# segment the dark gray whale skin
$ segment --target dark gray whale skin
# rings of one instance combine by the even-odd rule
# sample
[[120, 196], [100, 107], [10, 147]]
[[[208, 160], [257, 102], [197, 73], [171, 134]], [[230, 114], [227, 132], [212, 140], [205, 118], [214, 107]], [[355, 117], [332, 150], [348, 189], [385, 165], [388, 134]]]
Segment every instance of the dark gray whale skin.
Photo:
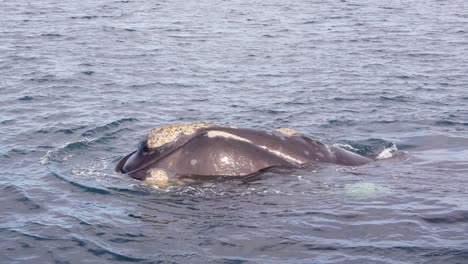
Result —
[[361, 165], [371, 162], [373, 160], [335, 146], [330, 146], [298, 133], [290, 134], [277, 131], [269, 131], [221, 126], [213, 126], [206, 128], [200, 128], [190, 135], [181, 134], [173, 141], [156, 148], [148, 148], [148, 135], [140, 141], [139, 148], [119, 161], [115, 169], [119, 173], [125, 174], [139, 180], [144, 180], [150, 176], [153, 169], [162, 170], [171, 178], [191, 176], [226, 176], [239, 177], [251, 175], [273, 168], [303, 168], [315, 163], [329, 163], [352, 166]]

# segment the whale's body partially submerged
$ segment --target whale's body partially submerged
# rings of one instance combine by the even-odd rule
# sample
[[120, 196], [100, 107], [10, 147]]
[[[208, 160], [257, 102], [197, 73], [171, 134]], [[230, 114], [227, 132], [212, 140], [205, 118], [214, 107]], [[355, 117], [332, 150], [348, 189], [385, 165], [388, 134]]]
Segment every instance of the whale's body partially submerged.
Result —
[[139, 148], [122, 159], [116, 167], [116, 171], [161, 187], [166, 186], [169, 180], [191, 176], [227, 176], [238, 177], [256, 174], [271, 168], [302, 168], [314, 163], [331, 163], [345, 165], [363, 165], [373, 160], [335, 146], [330, 146], [300, 134], [293, 130], [284, 128], [271, 131], [267, 131], [201, 123], [194, 124], [179, 124], [166, 126], [149, 131], [140, 144]]

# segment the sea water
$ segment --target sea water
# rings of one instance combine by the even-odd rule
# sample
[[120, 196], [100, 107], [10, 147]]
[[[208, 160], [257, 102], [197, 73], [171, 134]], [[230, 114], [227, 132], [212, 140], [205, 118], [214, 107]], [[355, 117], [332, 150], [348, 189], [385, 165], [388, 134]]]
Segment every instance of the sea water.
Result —
[[[15, 1], [5, 0], [0, 3], [0, 207], [0, 263], [404, 263], [468, 263], [468, 5], [464, 0], [429, 1], [281, 1], [277, 0], [97, 1]], [[266, 173], [254, 181], [211, 180], [163, 189], [152, 187], [112, 171], [118, 160], [136, 148], [139, 140], [147, 130], [161, 125], [186, 122], [208, 122], [262, 129], [288, 127], [329, 144], [339, 144], [364, 155], [381, 157], [375, 162], [357, 168], [316, 163], [307, 169]]]

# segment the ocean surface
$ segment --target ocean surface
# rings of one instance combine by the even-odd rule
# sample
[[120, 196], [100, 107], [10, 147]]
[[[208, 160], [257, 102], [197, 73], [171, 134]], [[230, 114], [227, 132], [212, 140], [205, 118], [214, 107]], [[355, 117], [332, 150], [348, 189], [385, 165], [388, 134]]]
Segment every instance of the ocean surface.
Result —
[[[468, 2], [463, 0], [355, 1], [206, 0], [116, 1], [61, 1], [53, 0], [21, 1], [5, 0], [0, 2], [0, 263], [398, 263], [468, 263]], [[306, 169], [267, 173], [255, 181], [211, 180], [163, 189], [149, 186], [113, 171], [118, 160], [136, 148], [139, 140], [147, 130], [168, 123], [207, 122], [262, 129], [289, 127], [327, 143], [351, 147], [363, 155], [389, 154], [373, 163], [357, 167], [317, 164]]]

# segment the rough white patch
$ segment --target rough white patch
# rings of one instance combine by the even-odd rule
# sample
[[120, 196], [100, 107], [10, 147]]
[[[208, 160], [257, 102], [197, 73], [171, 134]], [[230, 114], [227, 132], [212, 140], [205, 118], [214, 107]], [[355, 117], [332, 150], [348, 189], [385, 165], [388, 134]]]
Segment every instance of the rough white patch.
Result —
[[284, 135], [288, 136], [292, 136], [297, 134], [299, 133], [295, 130], [290, 128], [276, 128], [278, 129], [274, 129]]
[[263, 146], [258, 146], [260, 147], [275, 155], [287, 160], [293, 162], [300, 164], [306, 163], [305, 162], [301, 160], [291, 156], [285, 153], [281, 152], [277, 150], [273, 150], [268, 148], [269, 147]]
[[192, 159], [190, 163], [193, 167], [194, 166], [199, 162], [195, 159]]
[[219, 137], [228, 138], [240, 141], [251, 143], [251, 141], [242, 137], [229, 133], [221, 131], [210, 131], [206, 133], [209, 138]]
[[169, 186], [169, 177], [165, 171], [163, 170], [156, 169], [152, 169], [151, 171], [150, 169], [150, 175], [144, 179], [144, 182], [151, 185], [156, 186], [159, 188], [165, 188]]
[[227, 156], [223, 156], [223, 158], [222, 156], [220, 160], [221, 162], [221, 163], [225, 164], [229, 164], [230, 162], [230, 158]]
[[204, 123], [193, 123], [191, 124], [173, 124], [164, 126], [150, 130], [147, 134], [147, 144], [149, 148], [156, 148], [171, 142], [175, 141], [180, 135], [189, 135], [194, 134], [198, 129], [205, 128], [213, 126], [212, 124]]
[[305, 150], [304, 153], [305, 155], [309, 156], [310, 155], [309, 151]]
[[384, 159], [392, 157], [397, 151], [398, 150], [395, 144], [392, 144], [392, 146], [383, 150], [376, 158], [377, 159]]

